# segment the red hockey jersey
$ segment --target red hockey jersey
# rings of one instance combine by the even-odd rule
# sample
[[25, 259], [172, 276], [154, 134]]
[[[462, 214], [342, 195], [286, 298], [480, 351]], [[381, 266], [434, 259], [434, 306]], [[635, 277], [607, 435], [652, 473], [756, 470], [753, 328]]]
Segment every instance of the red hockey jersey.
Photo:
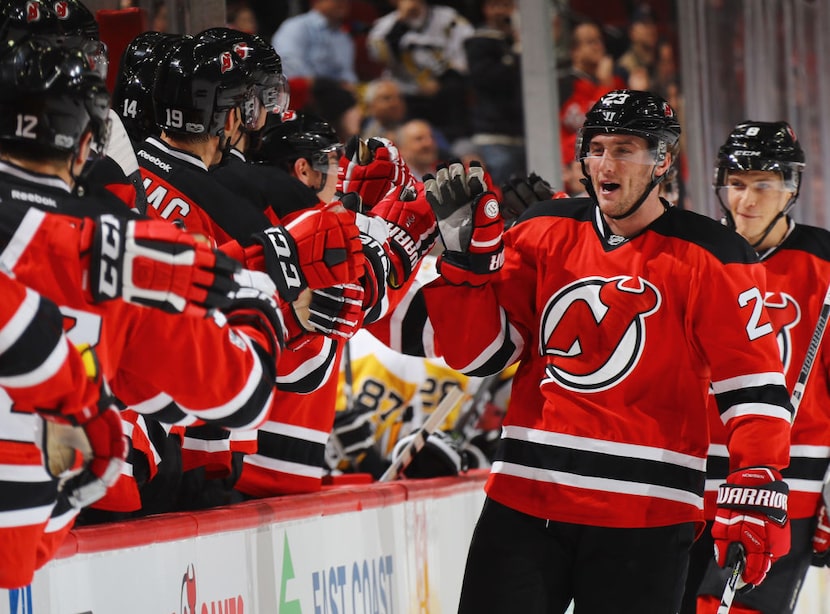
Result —
[[609, 527], [651, 527], [702, 520], [706, 453], [709, 445], [706, 405], [711, 381], [730, 437], [729, 446], [734, 467], [764, 465], [780, 469], [788, 465], [790, 405], [775, 340], [763, 303], [764, 272], [748, 245], [714, 220], [670, 207], [638, 236], [627, 240], [610, 234], [596, 205], [588, 198], [540, 203], [518, 224], [505, 233], [505, 265], [488, 284], [479, 288], [450, 286], [441, 278], [424, 288], [429, 313], [448, 364], [472, 375], [492, 374], [520, 358], [499, 449], [486, 486], [488, 496], [519, 511], [544, 519]]
[[[830, 279], [830, 231], [791, 222], [791, 229], [784, 242], [761, 256], [767, 279], [764, 303], [777, 339], [789, 391], [793, 390], [804, 361]], [[830, 355], [824, 343], [819, 349], [792, 428], [790, 456], [790, 465], [781, 473], [789, 486], [788, 515], [793, 519], [813, 517], [818, 511], [823, 478], [828, 465], [830, 453]], [[706, 518], [714, 519], [717, 489], [729, 473], [729, 457], [726, 445], [728, 434], [713, 402], [710, 412], [712, 441], [707, 467], [706, 498]]]

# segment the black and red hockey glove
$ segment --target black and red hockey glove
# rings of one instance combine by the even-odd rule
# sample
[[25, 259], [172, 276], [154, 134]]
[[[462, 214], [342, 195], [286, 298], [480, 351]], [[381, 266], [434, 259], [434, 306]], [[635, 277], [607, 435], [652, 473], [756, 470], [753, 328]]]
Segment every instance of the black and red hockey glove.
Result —
[[252, 237], [263, 246], [265, 269], [273, 279], [283, 300], [293, 303], [305, 288], [315, 289], [354, 282], [362, 274], [365, 260], [354, 213], [345, 209], [337, 202], [331, 206], [303, 211], [284, 226], [274, 227], [256, 234]]
[[514, 177], [501, 186], [502, 195], [501, 204], [502, 215], [508, 225], [521, 215], [531, 205], [541, 201], [568, 197], [567, 193], [554, 190], [548, 182], [535, 173], [531, 173], [526, 177]]
[[363, 323], [364, 287], [358, 284], [344, 284], [327, 288], [314, 290], [308, 308], [309, 313], [307, 327], [313, 331], [324, 335], [336, 340], [345, 341], [353, 336]]
[[[79, 509], [87, 506], [102, 498], [108, 490], [119, 478], [127, 456], [129, 445], [124, 434], [121, 416], [117, 404], [103, 376], [97, 356], [89, 344], [78, 348], [88, 376], [99, 388], [99, 398], [97, 404], [72, 414], [65, 414], [43, 410], [38, 412], [45, 420], [39, 444], [43, 453], [46, 467], [54, 476], [62, 479], [60, 489], [67, 494], [70, 505]], [[70, 450], [76, 450], [84, 456], [82, 470], [68, 476], [62, 474], [71, 468], [73, 455]]]
[[382, 218], [387, 224], [389, 237], [390, 257], [392, 268], [390, 282], [393, 288], [401, 287], [411, 276], [424, 256], [430, 252], [438, 237], [438, 227], [436, 217], [427, 199], [424, 184], [418, 183], [413, 187], [407, 187], [401, 190], [396, 190], [378, 203], [369, 214]]
[[129, 220], [108, 214], [96, 219], [91, 243], [89, 284], [93, 299], [98, 302], [118, 298], [134, 304], [157, 308], [167, 312], [203, 316], [211, 309], [226, 307], [228, 294], [237, 288], [232, 276], [240, 268], [240, 264], [205, 242], [169, 223], [159, 220]]
[[503, 240], [504, 223], [497, 198], [491, 189], [481, 164], [472, 162], [467, 170], [459, 161], [438, 169], [435, 177], [429, 176], [424, 177], [426, 197], [436, 215], [440, 234], [446, 249], [437, 262], [438, 271], [447, 282], [454, 285], [480, 286], [487, 282], [490, 275], [500, 270], [503, 264]]
[[343, 193], [353, 192], [359, 194], [370, 209], [394, 190], [413, 185], [415, 180], [409, 168], [393, 142], [381, 137], [374, 137], [367, 140], [354, 136], [346, 143], [345, 154], [339, 162], [337, 191]]
[[745, 554], [745, 565], [742, 575], [744, 584], [756, 586], [762, 582], [774, 562], [788, 553], [790, 549], [790, 527], [788, 522], [787, 503], [789, 489], [778, 471], [764, 467], [751, 467], [730, 473], [726, 482], [719, 486], [716, 515], [712, 529], [715, 548], [715, 557], [719, 566], [726, 567], [730, 544], [741, 544]]

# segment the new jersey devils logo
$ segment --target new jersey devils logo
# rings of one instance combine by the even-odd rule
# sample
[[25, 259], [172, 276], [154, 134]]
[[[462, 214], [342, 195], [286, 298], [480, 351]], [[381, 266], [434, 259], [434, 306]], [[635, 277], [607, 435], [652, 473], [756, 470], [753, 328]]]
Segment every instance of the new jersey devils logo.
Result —
[[584, 278], [565, 287], [550, 299], [544, 309], [541, 322], [540, 353], [549, 357], [546, 369], [547, 377], [545, 381], [554, 381], [568, 390], [593, 392], [608, 389], [623, 380], [637, 364], [645, 344], [645, 317], [657, 311], [661, 303], [661, 296], [656, 287], [639, 277], [635, 280], [629, 276], [619, 276], [610, 279], [598, 277]]
[[26, 17], [27, 23], [36, 22], [41, 18], [40, 1], [32, 1], [27, 3], [25, 8], [26, 12]]
[[248, 58], [252, 52], [252, 48], [245, 43], [241, 42], [233, 45], [233, 50], [240, 58], [244, 60]]
[[69, 7], [67, 2], [63, 1], [59, 1], [53, 5], [54, 11], [59, 19], [65, 20], [69, 18]]
[[221, 53], [219, 57], [220, 61], [220, 72], [223, 74], [233, 68], [233, 63], [231, 53], [226, 51]]
[[774, 330], [778, 344], [781, 358], [785, 373], [787, 373], [792, 359], [792, 329], [800, 322], [801, 308], [793, 297], [785, 293], [767, 293], [764, 302], [766, 308]]

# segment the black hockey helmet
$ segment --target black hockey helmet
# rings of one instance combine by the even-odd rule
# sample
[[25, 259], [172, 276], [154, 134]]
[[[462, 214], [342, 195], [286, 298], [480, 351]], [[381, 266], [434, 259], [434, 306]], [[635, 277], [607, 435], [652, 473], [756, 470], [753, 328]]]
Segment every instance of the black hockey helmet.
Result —
[[723, 187], [728, 170], [747, 171], [773, 171], [780, 172], [787, 188], [797, 194], [799, 190], [801, 177], [805, 164], [805, 155], [792, 127], [785, 121], [770, 122], [744, 121], [734, 128], [718, 151], [714, 187]]
[[252, 95], [250, 79], [238, 56], [221, 41], [204, 42], [191, 38], [184, 38], [175, 45], [160, 64], [153, 87], [152, 95], [156, 124], [168, 133], [197, 135], [223, 136], [225, 117], [231, 109], [243, 106], [246, 97]]
[[650, 183], [639, 198], [625, 213], [609, 217], [619, 220], [629, 217], [639, 209], [657, 185], [668, 177], [671, 167], [660, 175], [656, 175], [656, 167], [664, 162], [667, 154], [671, 154], [671, 163], [674, 164], [678, 152], [681, 129], [676, 113], [664, 99], [650, 92], [625, 89], [610, 92], [601, 97], [586, 114], [586, 118], [578, 134], [576, 144], [576, 155], [581, 164], [583, 174], [585, 178], [582, 182], [590, 196], [596, 200], [596, 196], [585, 161], [589, 151], [592, 139], [599, 134], [626, 134], [644, 138], [653, 154], [654, 166], [652, 170]]
[[327, 172], [329, 165], [329, 154], [343, 149], [343, 144], [339, 142], [335, 129], [321, 117], [300, 111], [289, 111], [282, 114], [269, 114], [263, 131], [259, 148], [251, 153], [251, 157], [255, 162], [286, 166], [301, 158], [307, 159], [316, 170]]
[[110, 98], [102, 77], [90, 67], [87, 56], [82, 48], [56, 45], [51, 39], [32, 37], [11, 49], [0, 57], [0, 141], [26, 144], [45, 152], [75, 152], [87, 130], [92, 132], [94, 151], [104, 152], [109, 134], [108, 114]]
[[82, 3], [77, 0], [59, 0], [55, 1], [37, 0], [4, 0], [0, 13], [3, 24], [0, 28], [0, 37], [11, 47], [15, 43], [23, 41], [29, 36], [40, 36], [49, 38], [58, 44], [73, 47], [81, 47], [86, 54], [91, 67], [105, 77], [108, 66], [108, 58], [106, 45], [100, 41], [99, 28], [92, 12]]
[[576, 155], [581, 161], [587, 154], [591, 139], [598, 134], [629, 134], [643, 138], [656, 153], [655, 163], [661, 163], [669, 151], [675, 158], [678, 148], [681, 128], [676, 114], [672, 107], [662, 98], [649, 92], [625, 89], [613, 91], [601, 97], [588, 112], [583, 125], [579, 132], [576, 145]]
[[112, 107], [121, 118], [125, 128], [133, 141], [138, 142], [149, 136], [158, 133], [153, 107], [152, 94], [153, 85], [158, 68], [165, 58], [167, 53], [184, 37], [180, 35], [154, 32], [139, 34], [128, 46], [124, 53], [113, 91]]
[[[268, 113], [281, 113], [287, 109], [289, 101], [289, 90], [287, 81], [283, 73], [281, 59], [272, 46], [259, 36], [226, 27], [213, 27], [202, 32], [195, 37], [204, 41], [223, 41], [237, 54], [253, 80], [256, 98]], [[250, 126], [251, 122], [245, 121]]]
[[785, 121], [769, 122], [745, 121], [735, 126], [718, 152], [713, 185], [719, 202], [724, 214], [726, 225], [735, 229], [735, 223], [728, 205], [724, 201], [720, 188], [725, 186], [729, 171], [770, 171], [780, 173], [786, 190], [792, 193], [784, 208], [769, 224], [759, 240], [754, 243], [753, 247], [760, 246], [781, 218], [787, 215], [796, 202], [800, 189], [802, 172], [805, 166], [805, 155], [792, 127]]
[[182, 39], [182, 35], [153, 31], [147, 31], [137, 35], [126, 47], [121, 57], [119, 69], [119, 73], [128, 73], [140, 62], [146, 59], [155, 59], [158, 63], [174, 43]]
[[45, 0], [6, 0], [0, 4], [0, 39], [10, 47], [23, 39], [33, 35], [52, 35], [60, 31], [60, 27], [57, 21], [57, 17]]

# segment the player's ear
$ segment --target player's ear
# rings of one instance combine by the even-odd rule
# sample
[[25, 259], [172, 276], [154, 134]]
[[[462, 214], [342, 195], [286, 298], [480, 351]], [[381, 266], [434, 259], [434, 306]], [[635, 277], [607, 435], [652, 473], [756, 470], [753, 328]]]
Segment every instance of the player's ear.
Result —
[[662, 161], [657, 166], [655, 170], [655, 176], [662, 176], [666, 175], [669, 171], [671, 167], [673, 160], [673, 156], [671, 153], [667, 153]]

